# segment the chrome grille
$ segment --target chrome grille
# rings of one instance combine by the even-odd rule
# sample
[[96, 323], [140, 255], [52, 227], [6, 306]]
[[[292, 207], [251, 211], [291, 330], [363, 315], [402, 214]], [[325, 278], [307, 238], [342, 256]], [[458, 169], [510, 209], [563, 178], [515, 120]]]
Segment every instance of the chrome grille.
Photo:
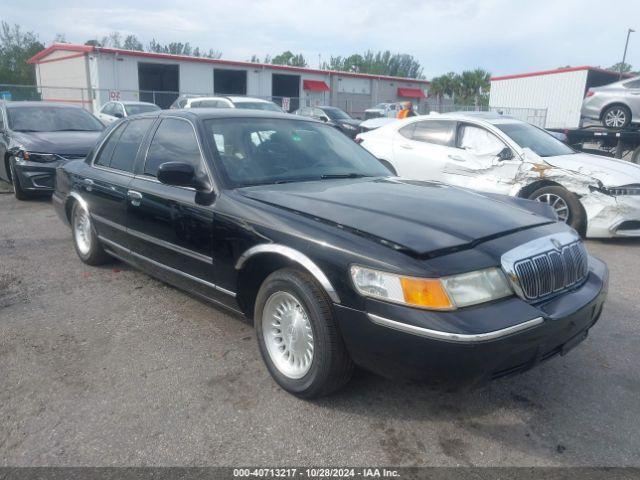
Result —
[[580, 240], [575, 242], [516, 261], [513, 266], [516, 281], [522, 293], [522, 296], [528, 300], [536, 300], [541, 299], [579, 284], [585, 279], [588, 273], [588, 253]]

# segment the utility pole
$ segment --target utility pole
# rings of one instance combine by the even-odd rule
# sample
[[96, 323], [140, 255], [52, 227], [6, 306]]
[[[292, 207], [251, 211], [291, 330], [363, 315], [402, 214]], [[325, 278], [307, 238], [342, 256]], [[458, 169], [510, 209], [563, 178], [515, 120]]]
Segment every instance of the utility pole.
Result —
[[623, 70], [625, 63], [628, 46], [630, 34], [636, 31], [630, 28], [629, 27], [627, 34], [624, 51], [621, 66], [620, 64], [619, 80], [622, 78]]

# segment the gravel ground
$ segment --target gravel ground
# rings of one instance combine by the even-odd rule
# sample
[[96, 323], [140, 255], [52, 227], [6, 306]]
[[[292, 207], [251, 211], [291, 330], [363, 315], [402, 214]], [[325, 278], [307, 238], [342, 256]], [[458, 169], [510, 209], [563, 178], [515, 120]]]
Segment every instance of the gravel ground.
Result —
[[588, 242], [589, 250], [607, 262], [611, 270], [611, 291], [605, 312], [587, 340], [565, 357], [560, 357], [518, 377], [494, 382], [484, 389], [465, 393], [445, 393], [420, 385], [389, 381], [361, 371], [345, 390], [335, 396], [312, 402], [299, 400], [278, 389], [261, 362], [251, 325], [119, 263], [100, 268], [85, 267], [75, 255], [68, 228], [57, 219], [49, 200], [18, 202], [10, 195], [0, 193], [0, 465], [138, 465], [336, 465], [464, 465], [501, 466], [640, 465], [640, 350], [638, 316], [640, 241]]

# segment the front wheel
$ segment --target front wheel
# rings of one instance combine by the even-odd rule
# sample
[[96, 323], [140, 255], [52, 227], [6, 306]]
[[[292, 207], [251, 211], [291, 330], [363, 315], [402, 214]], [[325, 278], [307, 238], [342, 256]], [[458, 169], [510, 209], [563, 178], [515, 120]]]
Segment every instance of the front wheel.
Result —
[[33, 197], [31, 193], [25, 191], [21, 186], [19, 178], [15, 172], [13, 166], [9, 162], [9, 170], [10, 176], [14, 191], [14, 195], [17, 200], [23, 201], [32, 199]]
[[86, 208], [82, 206], [79, 202], [75, 202], [72, 211], [72, 230], [75, 250], [82, 261], [87, 264], [94, 266], [104, 264], [112, 258], [104, 251], [92, 224], [90, 215]]
[[330, 303], [322, 289], [310, 275], [305, 272], [288, 268], [274, 272], [263, 282], [256, 300], [254, 321], [260, 350], [265, 363], [271, 375], [284, 390], [303, 398], [313, 398], [328, 394], [340, 388], [347, 383], [353, 373], [354, 365], [347, 351], [334, 319]]
[[586, 229], [586, 215], [576, 195], [562, 187], [556, 186], [542, 187], [532, 193], [529, 198], [536, 201], [547, 204], [553, 208], [556, 213], [559, 221], [566, 223], [584, 236]]

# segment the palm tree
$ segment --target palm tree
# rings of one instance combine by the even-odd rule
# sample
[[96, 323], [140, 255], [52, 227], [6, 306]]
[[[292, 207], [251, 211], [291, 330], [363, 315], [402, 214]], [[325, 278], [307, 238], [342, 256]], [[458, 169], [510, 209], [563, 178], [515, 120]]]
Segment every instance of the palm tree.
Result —
[[438, 106], [440, 110], [443, 96], [454, 97], [458, 91], [459, 79], [458, 75], [453, 72], [449, 72], [449, 73], [433, 78], [430, 87], [430, 92], [436, 95]]
[[465, 101], [471, 101], [472, 98], [475, 107], [479, 107], [481, 96], [488, 92], [490, 85], [490, 73], [485, 70], [477, 67], [475, 70], [471, 70], [463, 71], [460, 77], [461, 89], [461, 95], [464, 97]]

